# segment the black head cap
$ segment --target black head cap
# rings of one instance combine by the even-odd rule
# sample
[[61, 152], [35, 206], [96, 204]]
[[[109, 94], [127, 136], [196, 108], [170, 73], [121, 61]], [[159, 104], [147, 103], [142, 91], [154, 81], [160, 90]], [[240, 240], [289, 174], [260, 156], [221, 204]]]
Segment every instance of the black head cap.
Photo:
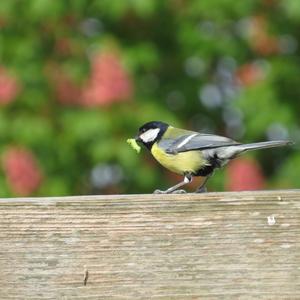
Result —
[[159, 121], [151, 121], [149, 122], [148, 122], [143, 125], [139, 128], [139, 132], [144, 132], [148, 130], [149, 129], [154, 129], [159, 128], [160, 130], [165, 132], [169, 125], [166, 123]]
[[[159, 140], [160, 140], [163, 135], [166, 131], [169, 126], [168, 124], [160, 121], [152, 121], [146, 123], [139, 128], [139, 132], [136, 138], [136, 140], [141, 142], [149, 149], [151, 149], [152, 145]], [[153, 140], [146, 142], [141, 139], [141, 135], [146, 132], [152, 129], [159, 129], [159, 130], [156, 137]]]

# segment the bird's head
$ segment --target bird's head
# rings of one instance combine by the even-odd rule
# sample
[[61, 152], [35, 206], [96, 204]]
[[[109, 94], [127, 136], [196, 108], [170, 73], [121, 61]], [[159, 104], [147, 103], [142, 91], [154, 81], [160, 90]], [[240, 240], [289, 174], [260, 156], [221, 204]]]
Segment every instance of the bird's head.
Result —
[[149, 149], [151, 149], [152, 145], [156, 142], [160, 140], [163, 135], [166, 131], [169, 126], [169, 125], [163, 122], [157, 121], [152, 121], [146, 123], [139, 128], [139, 132], [135, 138], [137, 142], [141, 142], [142, 143]]

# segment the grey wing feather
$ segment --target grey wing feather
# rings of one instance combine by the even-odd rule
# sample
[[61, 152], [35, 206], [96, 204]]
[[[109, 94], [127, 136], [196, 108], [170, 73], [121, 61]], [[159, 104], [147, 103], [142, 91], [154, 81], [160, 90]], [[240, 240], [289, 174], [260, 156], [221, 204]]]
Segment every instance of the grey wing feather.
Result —
[[165, 139], [167, 138], [164, 139], [160, 141], [159, 142], [159, 147], [163, 149], [168, 153], [172, 153], [172, 148], [173, 150], [172, 144], [174, 143], [174, 139]]
[[213, 149], [221, 147], [234, 145], [238, 145], [240, 144], [231, 139], [224, 137], [215, 135], [207, 134], [193, 133], [195, 134], [190, 134], [181, 136], [175, 140], [165, 140], [163, 146], [166, 150], [167, 153], [176, 153], [189, 151], [194, 150], [200, 150]]

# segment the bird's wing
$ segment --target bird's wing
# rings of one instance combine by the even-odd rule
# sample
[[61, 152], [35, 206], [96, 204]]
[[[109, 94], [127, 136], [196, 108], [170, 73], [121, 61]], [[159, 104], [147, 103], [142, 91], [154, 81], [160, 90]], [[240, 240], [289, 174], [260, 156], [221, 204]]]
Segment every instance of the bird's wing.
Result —
[[165, 149], [166, 152], [172, 154], [176, 153], [189, 151], [194, 150], [200, 150], [213, 149], [222, 147], [227, 146], [238, 145], [240, 144], [229, 138], [216, 135], [208, 134], [201, 134], [196, 132], [192, 132], [192, 133], [180, 135], [179, 137], [171, 139], [164, 139], [159, 143], [161, 147]]

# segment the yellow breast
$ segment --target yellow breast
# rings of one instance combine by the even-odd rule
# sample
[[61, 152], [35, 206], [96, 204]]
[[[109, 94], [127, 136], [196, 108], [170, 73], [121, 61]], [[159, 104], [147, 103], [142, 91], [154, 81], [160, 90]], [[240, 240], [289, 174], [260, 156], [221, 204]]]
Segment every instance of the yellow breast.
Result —
[[159, 163], [171, 171], [182, 175], [187, 172], [196, 173], [199, 169], [201, 167], [205, 165], [205, 161], [202, 156], [200, 151], [194, 151], [182, 152], [174, 155], [166, 153], [158, 147], [156, 143], [152, 146], [151, 153]]

